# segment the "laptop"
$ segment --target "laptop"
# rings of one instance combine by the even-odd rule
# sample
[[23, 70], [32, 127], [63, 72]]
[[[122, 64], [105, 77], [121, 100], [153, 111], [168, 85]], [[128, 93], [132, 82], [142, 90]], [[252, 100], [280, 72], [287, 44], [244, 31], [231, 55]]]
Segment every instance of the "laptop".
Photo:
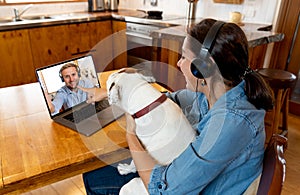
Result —
[[96, 71], [92, 55], [86, 55], [61, 62], [44, 67], [36, 69], [36, 74], [43, 93], [45, 102], [47, 106], [49, 114], [51, 119], [56, 122], [80, 133], [86, 136], [90, 136], [100, 130], [104, 127], [117, 119], [123, 115], [125, 112], [116, 106], [109, 104], [107, 99], [92, 104], [88, 104], [85, 100], [76, 104], [69, 108], [63, 108], [55, 113], [51, 113], [50, 108], [47, 102], [46, 95], [50, 96], [51, 100], [55, 98], [57, 91], [62, 87], [66, 85], [62, 79], [59, 74], [60, 68], [65, 64], [71, 62], [78, 65], [80, 73], [80, 80], [88, 80], [92, 83], [94, 87], [101, 87]]

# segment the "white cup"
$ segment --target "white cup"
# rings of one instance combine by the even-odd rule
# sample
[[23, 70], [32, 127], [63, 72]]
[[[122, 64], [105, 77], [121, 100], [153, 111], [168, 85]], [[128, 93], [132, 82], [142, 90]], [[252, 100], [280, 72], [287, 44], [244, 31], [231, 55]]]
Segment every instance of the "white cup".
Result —
[[242, 23], [242, 21], [244, 17], [244, 15], [239, 12], [235, 11], [236, 12], [230, 12], [229, 15], [230, 22], [238, 24]]

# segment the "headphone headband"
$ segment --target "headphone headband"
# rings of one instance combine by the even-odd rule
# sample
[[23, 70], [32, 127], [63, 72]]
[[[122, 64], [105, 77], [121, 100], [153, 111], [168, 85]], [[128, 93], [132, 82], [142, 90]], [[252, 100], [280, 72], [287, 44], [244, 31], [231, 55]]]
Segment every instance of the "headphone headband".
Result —
[[214, 45], [217, 35], [221, 28], [225, 23], [225, 22], [220, 21], [216, 21], [209, 30], [204, 40], [200, 50], [199, 56], [198, 56], [194, 59], [193, 60], [191, 64], [191, 71], [194, 76], [198, 78], [205, 78], [210, 76], [214, 67], [212, 67], [214, 63], [211, 63], [209, 57]]
[[62, 73], [63, 70], [70, 67], [75, 67], [79, 77], [81, 77], [80, 71], [80, 67], [76, 64], [72, 62], [68, 62], [70, 63], [67, 63], [60, 68], [59, 72], [59, 76], [61, 79], [63, 83], [64, 81], [64, 79]]
[[212, 49], [217, 35], [222, 26], [226, 23], [221, 21], [216, 21], [213, 25], [209, 30], [204, 40], [202, 47], [203, 49], [207, 49], [210, 53]]

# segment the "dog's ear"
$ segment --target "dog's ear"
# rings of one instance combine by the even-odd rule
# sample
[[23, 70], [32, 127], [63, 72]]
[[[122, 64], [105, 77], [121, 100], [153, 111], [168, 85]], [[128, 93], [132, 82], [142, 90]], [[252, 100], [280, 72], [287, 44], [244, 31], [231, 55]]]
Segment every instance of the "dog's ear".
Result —
[[142, 75], [144, 74], [138, 73], [139, 74], [141, 78], [150, 83], [156, 82], [156, 79], [152, 76]]
[[108, 91], [108, 100], [110, 105], [114, 104], [114, 105], [118, 104], [118, 103], [120, 100], [120, 87], [114, 83], [112, 83]]

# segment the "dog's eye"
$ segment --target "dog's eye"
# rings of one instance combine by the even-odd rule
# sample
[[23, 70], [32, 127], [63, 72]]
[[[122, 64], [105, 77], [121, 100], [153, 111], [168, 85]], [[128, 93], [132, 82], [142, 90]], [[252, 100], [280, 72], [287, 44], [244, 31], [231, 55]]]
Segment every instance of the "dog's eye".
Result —
[[109, 92], [112, 88], [113, 86], [114, 88], [115, 82], [113, 82], [110, 87], [109, 90]]

